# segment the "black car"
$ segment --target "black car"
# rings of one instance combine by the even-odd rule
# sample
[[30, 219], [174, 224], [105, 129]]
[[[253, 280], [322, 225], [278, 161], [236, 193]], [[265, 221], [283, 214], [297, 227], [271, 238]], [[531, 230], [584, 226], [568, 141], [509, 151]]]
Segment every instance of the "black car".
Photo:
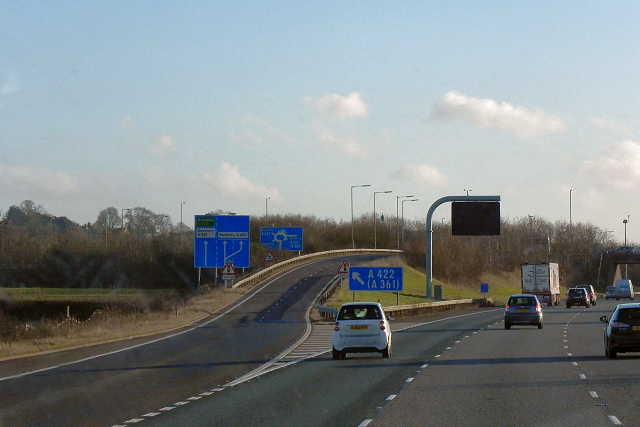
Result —
[[607, 316], [602, 316], [600, 320], [607, 323], [604, 334], [605, 355], [610, 358], [616, 358], [618, 353], [629, 352], [640, 352], [640, 303], [618, 304], [610, 318]]
[[566, 307], [569, 308], [574, 305], [579, 305], [586, 306], [586, 308], [590, 308], [591, 304], [590, 297], [586, 289], [579, 287], [574, 288], [570, 288], [567, 293], [566, 303]]
[[589, 294], [590, 300], [590, 304], [594, 306], [596, 306], [597, 302], [597, 296], [594, 289], [592, 285], [579, 285], [578, 287], [584, 288], [587, 292]]

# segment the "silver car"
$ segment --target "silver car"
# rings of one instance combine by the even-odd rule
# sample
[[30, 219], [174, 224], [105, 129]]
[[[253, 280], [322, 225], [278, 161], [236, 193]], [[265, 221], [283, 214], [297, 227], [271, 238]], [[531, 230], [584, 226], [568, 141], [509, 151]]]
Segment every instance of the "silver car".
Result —
[[332, 337], [333, 359], [345, 358], [347, 353], [370, 352], [380, 352], [384, 358], [389, 358], [391, 354], [392, 335], [388, 320], [381, 305], [373, 302], [355, 302], [342, 305], [336, 318], [334, 330]]
[[504, 325], [505, 329], [510, 329], [512, 325], [537, 325], [538, 329], [543, 329], [543, 315], [541, 306], [536, 296], [531, 294], [516, 294], [510, 296], [505, 307], [504, 316]]

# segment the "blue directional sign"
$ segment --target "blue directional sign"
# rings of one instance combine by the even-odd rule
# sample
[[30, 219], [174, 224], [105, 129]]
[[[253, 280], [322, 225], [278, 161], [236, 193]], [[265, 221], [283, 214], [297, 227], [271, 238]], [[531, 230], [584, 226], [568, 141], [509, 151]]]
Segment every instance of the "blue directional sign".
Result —
[[398, 292], [403, 290], [403, 269], [400, 267], [352, 267], [349, 268], [349, 291], [387, 291]]
[[480, 292], [483, 293], [488, 293], [489, 291], [489, 284], [487, 283], [481, 283], [480, 286]]
[[238, 216], [232, 215], [216, 216], [195, 215], [194, 250], [194, 267], [210, 268], [223, 267], [230, 263], [234, 268], [245, 268], [250, 267], [250, 225], [249, 216]]
[[271, 250], [302, 251], [303, 249], [303, 227], [261, 227], [260, 232], [260, 243]]

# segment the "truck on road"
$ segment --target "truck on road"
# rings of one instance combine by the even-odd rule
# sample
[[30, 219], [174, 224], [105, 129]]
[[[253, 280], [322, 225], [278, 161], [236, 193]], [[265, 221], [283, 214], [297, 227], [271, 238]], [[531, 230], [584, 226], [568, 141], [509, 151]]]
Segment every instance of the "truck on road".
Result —
[[560, 281], [559, 268], [557, 263], [528, 263], [521, 265], [522, 293], [525, 294], [527, 293], [536, 295], [538, 299], [541, 303], [545, 303], [550, 306], [560, 304]]

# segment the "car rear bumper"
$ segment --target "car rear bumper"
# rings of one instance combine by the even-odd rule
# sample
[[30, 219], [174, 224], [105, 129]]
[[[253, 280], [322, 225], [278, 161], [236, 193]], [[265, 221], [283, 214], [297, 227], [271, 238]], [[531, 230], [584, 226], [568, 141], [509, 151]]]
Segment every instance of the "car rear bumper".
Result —
[[505, 323], [514, 324], [531, 324], [536, 325], [542, 322], [543, 316], [541, 313], [533, 313], [521, 314], [505, 313], [504, 318]]
[[377, 336], [363, 337], [343, 337], [336, 333], [332, 339], [332, 345], [335, 350], [349, 352], [372, 352], [381, 351], [387, 347], [387, 344], [390, 338], [387, 333], [381, 333]]

